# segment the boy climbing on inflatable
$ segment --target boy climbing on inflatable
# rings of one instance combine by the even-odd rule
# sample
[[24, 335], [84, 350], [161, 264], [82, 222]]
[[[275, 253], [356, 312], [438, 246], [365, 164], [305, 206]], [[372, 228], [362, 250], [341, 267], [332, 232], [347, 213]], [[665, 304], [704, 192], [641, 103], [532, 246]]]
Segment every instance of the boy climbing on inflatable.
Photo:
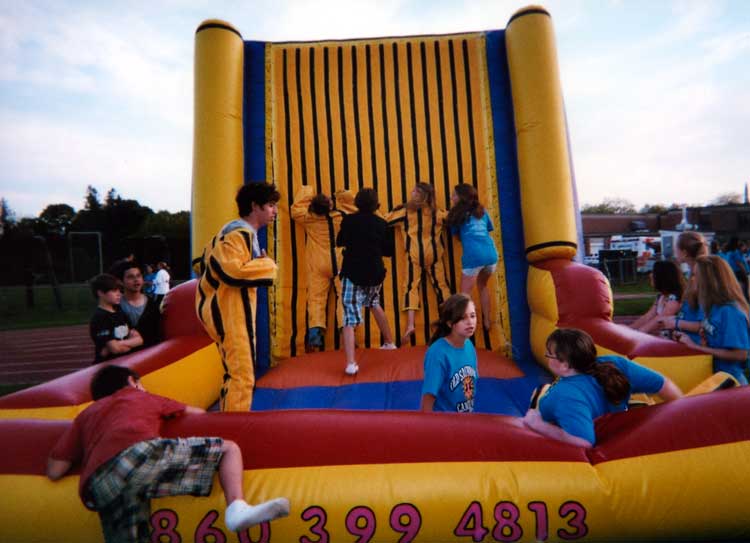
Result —
[[64, 476], [74, 464], [81, 462], [79, 493], [85, 506], [98, 512], [105, 542], [114, 543], [150, 541], [150, 498], [181, 495], [208, 496], [211, 492], [214, 474], [218, 471], [226, 501], [225, 524], [230, 531], [243, 531], [253, 525], [289, 515], [289, 501], [285, 498], [278, 498], [253, 506], [244, 501], [242, 452], [235, 442], [216, 437], [195, 437], [168, 439], [160, 437], [161, 424], [163, 420], [188, 414], [202, 414], [203, 410], [146, 392], [137, 373], [129, 368], [110, 365], [100, 368], [91, 381], [91, 392], [94, 402], [79, 414], [51, 451], [46, 474], [50, 479], [57, 480]]

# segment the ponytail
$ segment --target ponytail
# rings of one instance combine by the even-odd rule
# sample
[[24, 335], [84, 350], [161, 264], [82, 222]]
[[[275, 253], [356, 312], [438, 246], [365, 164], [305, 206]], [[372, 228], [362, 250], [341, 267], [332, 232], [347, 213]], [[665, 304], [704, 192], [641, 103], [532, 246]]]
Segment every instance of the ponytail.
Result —
[[624, 401], [628, 396], [630, 392], [630, 383], [624, 374], [611, 362], [604, 362], [595, 364], [588, 373], [592, 375], [602, 387], [609, 403], [617, 405]]
[[606, 398], [610, 403], [618, 404], [626, 399], [630, 391], [630, 384], [625, 375], [612, 363], [599, 363], [596, 359], [596, 348], [593, 340], [589, 334], [581, 330], [560, 328], [554, 331], [547, 339], [547, 349], [555, 354], [558, 359], [565, 362], [578, 373], [588, 374], [594, 377], [604, 390]]

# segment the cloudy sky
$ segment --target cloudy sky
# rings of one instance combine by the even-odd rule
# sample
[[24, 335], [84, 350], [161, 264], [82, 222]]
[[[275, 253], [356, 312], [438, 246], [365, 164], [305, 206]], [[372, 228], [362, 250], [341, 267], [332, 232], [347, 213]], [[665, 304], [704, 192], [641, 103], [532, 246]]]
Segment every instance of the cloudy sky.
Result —
[[[97, 0], [3, 0], [0, 4], [0, 193], [19, 217], [36, 215], [49, 203], [67, 203], [80, 209], [87, 184], [104, 193], [111, 187], [153, 209], [189, 210], [192, 151], [192, 83], [194, 32], [200, 22], [211, 17], [226, 20], [239, 29], [245, 39], [277, 41], [424, 34], [503, 28], [514, 11], [526, 5], [526, 1], [384, 0], [368, 2], [353, 0], [138, 0], [101, 2]], [[636, 203], [706, 203], [725, 193], [741, 193], [750, 175], [750, 1], [554, 0], [542, 3], [553, 15], [580, 202], [596, 203], [607, 197], [621, 197]]]

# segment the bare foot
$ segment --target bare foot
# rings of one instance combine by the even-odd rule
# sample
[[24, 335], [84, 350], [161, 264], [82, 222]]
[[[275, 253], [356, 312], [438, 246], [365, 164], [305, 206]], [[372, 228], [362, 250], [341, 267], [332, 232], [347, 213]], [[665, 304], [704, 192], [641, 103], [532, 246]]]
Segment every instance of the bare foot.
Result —
[[414, 327], [408, 327], [405, 331], [401, 338], [401, 344], [402, 346], [407, 344], [410, 340], [410, 336], [414, 335], [415, 329]]

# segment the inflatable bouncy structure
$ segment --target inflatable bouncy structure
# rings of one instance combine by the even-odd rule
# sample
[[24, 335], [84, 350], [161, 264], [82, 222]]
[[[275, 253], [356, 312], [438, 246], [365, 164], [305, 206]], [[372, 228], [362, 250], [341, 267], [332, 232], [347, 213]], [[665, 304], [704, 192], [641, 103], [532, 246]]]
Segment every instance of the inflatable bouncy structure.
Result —
[[[209, 498], [185, 497], [152, 501], [153, 541], [363, 542], [729, 540], [750, 539], [748, 516], [750, 443], [750, 388], [721, 391], [598, 418], [596, 447], [581, 449], [543, 438], [519, 423], [533, 388], [547, 381], [543, 340], [557, 327], [579, 327], [591, 333], [601, 354], [618, 353], [666, 373], [687, 391], [711, 374], [711, 359], [677, 344], [613, 324], [610, 285], [598, 271], [574, 262], [578, 247], [576, 199], [551, 19], [541, 6], [519, 9], [503, 30], [461, 34], [336, 41], [269, 43], [246, 40], [228, 23], [213, 20], [202, 23], [196, 31], [195, 127], [192, 232], [194, 257], [235, 213], [234, 196], [242, 182], [274, 181], [282, 194], [277, 222], [261, 234], [262, 244], [279, 265], [278, 283], [258, 295], [258, 379], [252, 413], [212, 413], [168, 422], [163, 429], [166, 436], [217, 435], [237, 441], [244, 452], [246, 497], [252, 502], [287, 495], [293, 505], [290, 517], [234, 535], [222, 523], [223, 500], [217, 484]], [[307, 314], [304, 230], [291, 220], [290, 208], [302, 186], [328, 194], [371, 186], [378, 191], [383, 213], [404, 202], [418, 180], [434, 185], [440, 207], [447, 207], [454, 184], [473, 183], [492, 218], [500, 261], [490, 286], [493, 295], [489, 331], [476, 334], [480, 374], [475, 415], [418, 413], [422, 357], [437, 301], [430, 285], [424, 285], [414, 344], [382, 352], [376, 326], [368, 319], [358, 332], [361, 371], [355, 378], [344, 376], [333, 295], [328, 302], [328, 323], [323, 352], [303, 353]], [[77, 500], [77, 472], [54, 484], [44, 477], [46, 455], [73, 417], [90, 402], [86, 385], [95, 367], [0, 399], [0, 541], [100, 541], [98, 519]], [[206, 408], [217, 399], [222, 377], [220, 357], [195, 316], [196, 281], [172, 289], [165, 302], [163, 344], [116, 360], [139, 371], [148, 390]], [[396, 257], [389, 261], [382, 302], [396, 338], [404, 331], [405, 241], [397, 238]], [[460, 277], [461, 244], [442, 236], [444, 263], [452, 290]]]

